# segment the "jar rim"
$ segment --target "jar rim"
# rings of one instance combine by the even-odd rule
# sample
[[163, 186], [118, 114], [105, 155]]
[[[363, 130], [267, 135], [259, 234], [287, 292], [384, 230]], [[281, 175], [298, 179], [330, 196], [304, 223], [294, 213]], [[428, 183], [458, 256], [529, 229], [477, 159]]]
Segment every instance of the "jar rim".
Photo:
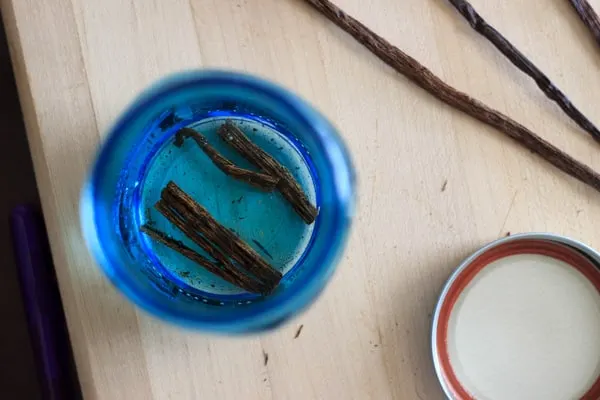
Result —
[[[279, 323], [308, 306], [325, 286], [335, 268], [336, 260], [345, 244], [354, 207], [354, 171], [348, 152], [334, 127], [320, 114], [304, 101], [286, 89], [263, 79], [243, 73], [220, 70], [192, 70], [171, 75], [163, 78], [145, 90], [129, 105], [109, 131], [106, 139], [100, 149], [82, 193], [81, 210], [81, 221], [85, 239], [101, 267], [114, 285], [138, 306], [163, 319], [183, 325], [214, 331], [243, 332], [259, 330]], [[323, 267], [314, 268], [303, 280], [304, 285], [288, 289], [278, 297], [275, 305], [267, 299], [234, 318], [196, 318], [192, 315], [176, 315], [164, 303], [136, 290], [135, 278], [119, 267], [121, 260], [113, 257], [99, 238], [98, 225], [108, 222], [99, 220], [94, 207], [103, 175], [102, 167], [111, 155], [111, 149], [118, 144], [120, 134], [127, 130], [128, 125], [160, 99], [192, 86], [206, 85], [233, 84], [243, 89], [261, 92], [276, 101], [304, 125], [310, 128], [328, 165], [336, 203], [331, 215], [332, 221], [329, 225], [334, 226], [331, 246], [322, 249], [316, 257]]]

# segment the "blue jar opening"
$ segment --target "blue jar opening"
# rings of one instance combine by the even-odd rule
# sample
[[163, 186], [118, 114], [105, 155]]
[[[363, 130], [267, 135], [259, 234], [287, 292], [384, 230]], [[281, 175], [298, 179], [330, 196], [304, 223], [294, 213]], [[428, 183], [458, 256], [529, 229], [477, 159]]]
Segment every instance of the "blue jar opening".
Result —
[[[345, 244], [354, 207], [354, 171], [347, 151], [333, 126], [309, 105], [290, 92], [265, 80], [239, 73], [220, 71], [194, 71], [174, 75], [163, 80], [141, 94], [116, 122], [100, 150], [82, 194], [81, 217], [84, 234], [90, 248], [108, 277], [133, 302], [156, 316], [186, 326], [226, 333], [256, 332], [278, 325], [309, 305], [324, 288], [334, 269], [337, 259]], [[186, 267], [185, 260], [168, 255], [138, 231], [141, 224], [155, 219], [151, 206], [165, 179], [172, 178], [202, 204], [235, 225], [239, 219], [240, 235], [250, 237], [270, 258], [281, 256], [277, 263], [284, 268], [284, 279], [273, 293], [265, 297], [239, 292], [223, 283], [208, 281], [206, 276]], [[278, 160], [296, 171], [295, 175], [320, 209], [314, 225], [305, 231], [289, 217], [290, 225], [282, 225], [289, 215], [276, 213], [282, 202], [272, 195], [268, 198], [252, 194], [246, 197], [236, 186], [227, 185], [225, 201], [219, 181], [207, 170], [199, 180], [169, 147], [175, 131], [184, 126], [191, 126], [210, 133], [215, 121], [233, 120], [245, 125], [248, 131], [271, 130], [279, 134], [257, 139], [265, 141], [260, 146], [285, 155]], [[270, 254], [258, 241], [263, 237], [279, 251]]]

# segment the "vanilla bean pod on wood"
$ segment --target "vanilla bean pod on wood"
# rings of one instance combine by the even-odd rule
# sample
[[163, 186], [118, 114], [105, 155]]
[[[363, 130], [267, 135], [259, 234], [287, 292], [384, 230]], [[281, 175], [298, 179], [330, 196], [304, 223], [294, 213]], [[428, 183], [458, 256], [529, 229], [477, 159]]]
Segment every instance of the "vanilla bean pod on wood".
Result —
[[575, 10], [582, 21], [588, 29], [593, 36], [599, 46], [600, 46], [600, 19], [598, 15], [594, 10], [587, 0], [569, 0], [569, 1]]
[[548, 98], [557, 103], [567, 116], [583, 129], [589, 133], [595, 140], [600, 142], [600, 132], [592, 122], [575, 107], [564, 93], [554, 85], [552, 81], [524, 55], [499, 32], [485, 21], [477, 12], [468, 1], [462, 0], [448, 0], [466, 20], [473, 29], [484, 37], [489, 41], [514, 65], [527, 75], [533, 79], [541, 90]]
[[312, 6], [358, 41], [389, 66], [438, 99], [464, 113], [496, 129], [531, 151], [537, 154], [555, 167], [595, 189], [600, 192], [600, 175], [584, 164], [576, 160], [530, 130], [507, 116], [447, 84], [420, 63], [372, 31], [363, 24], [346, 13], [328, 0], [303, 0]]

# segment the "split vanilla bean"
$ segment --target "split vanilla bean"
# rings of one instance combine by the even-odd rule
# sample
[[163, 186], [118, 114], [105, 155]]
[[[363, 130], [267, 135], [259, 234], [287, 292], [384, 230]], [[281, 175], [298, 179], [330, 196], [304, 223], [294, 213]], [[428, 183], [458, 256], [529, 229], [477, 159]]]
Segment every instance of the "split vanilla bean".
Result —
[[155, 204], [155, 208], [170, 222], [207, 253], [225, 267], [228, 268], [234, 268], [233, 264], [228, 257], [219, 249], [194, 229], [187, 221], [189, 217], [186, 213], [180, 214], [175, 210], [172, 205], [161, 199]]
[[164, 233], [147, 225], [141, 226], [141, 231], [154, 240], [175, 251], [201, 266], [211, 273], [249, 292], [256, 293], [260, 293], [265, 290], [255, 281], [242, 273], [235, 268], [225, 268], [221, 263], [221, 267], [216, 263], [211, 261], [185, 245], [180, 241], [174, 239], [168, 236]]
[[192, 138], [196, 143], [221, 171], [235, 179], [243, 181], [253, 186], [266, 191], [272, 191], [279, 181], [279, 178], [267, 174], [251, 171], [237, 166], [223, 156], [213, 147], [209, 144], [205, 136], [193, 129], [185, 127], [176, 132], [174, 146], [181, 147], [185, 138]]
[[350, 35], [388, 65], [426, 91], [443, 102], [484, 123], [495, 128], [524, 147], [539, 155], [557, 168], [595, 189], [600, 192], [600, 175], [589, 167], [576, 160], [522, 125], [507, 116], [460, 91], [447, 84], [420, 63], [372, 31], [360, 22], [347, 14], [328, 0], [304, 0]]
[[309, 200], [306, 194], [289, 171], [271, 156], [249, 139], [240, 128], [234, 125], [231, 121], [228, 121], [220, 127], [218, 131], [219, 136], [251, 163], [264, 172], [280, 179], [277, 185], [277, 188], [285, 199], [290, 203], [298, 215], [308, 224], [313, 223], [318, 215], [318, 210]]
[[233, 260], [244, 270], [269, 287], [274, 288], [282, 278], [282, 274], [266, 262], [257, 252], [234, 233], [220, 224], [208, 211], [194, 200], [171, 180], [161, 194], [161, 200], [169, 206], [180, 215], [185, 216], [187, 224], [195, 231], [199, 233]]
[[[575, 107], [564, 93], [554, 85], [550, 79], [514, 46], [499, 32], [493, 27], [488, 24], [477, 12], [468, 1], [462, 0], [448, 0], [466, 20], [473, 29], [484, 37], [489, 41], [514, 65], [534, 80], [537, 85], [546, 96], [557, 104], [564, 112], [568, 116], [583, 129], [589, 133], [595, 140], [600, 142], [600, 132], [592, 122]], [[572, 3], [577, 1], [571, 0]]]
[[229, 277], [223, 277], [226, 281], [235, 285], [251, 293], [269, 293], [274, 286], [265, 284], [248, 276], [239, 270], [235, 264], [219, 249], [207, 239], [189, 225], [187, 214], [181, 215], [171, 207], [168, 203], [161, 199], [154, 207], [177, 228], [212, 257], [216, 260], [216, 264], [226, 271]]
[[593, 36], [599, 46], [600, 46], [600, 19], [598, 15], [591, 6], [588, 1], [584, 0], [569, 0], [569, 1], [575, 10], [582, 21], [586, 26], [590, 32]]

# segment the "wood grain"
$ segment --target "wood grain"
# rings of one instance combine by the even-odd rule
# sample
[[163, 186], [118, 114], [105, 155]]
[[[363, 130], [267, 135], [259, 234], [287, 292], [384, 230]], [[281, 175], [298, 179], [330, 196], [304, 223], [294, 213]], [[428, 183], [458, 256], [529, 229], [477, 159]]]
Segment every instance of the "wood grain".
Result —
[[[384, 65], [300, 0], [45, 0], [0, 0], [10, 45], [53, 254], [84, 394], [87, 399], [330, 399], [443, 399], [430, 362], [429, 340], [430, 318], [440, 287], [459, 261], [481, 245], [510, 231], [550, 231], [574, 237], [600, 249], [600, 235], [597, 230], [600, 200], [596, 193], [550, 167], [495, 132], [437, 102]], [[323, 111], [338, 126], [348, 144], [360, 174], [359, 208], [348, 248], [329, 287], [311, 309], [275, 333], [251, 338], [217, 338], [172, 328], [137, 311], [112, 288], [93, 263], [82, 242], [77, 213], [80, 186], [96, 148], [108, 126], [140, 89], [167, 73], [193, 67], [222, 67], [240, 69], [267, 77], [294, 90]], [[445, 0], [337, 0], [337, 4], [430, 68], [450, 84], [515, 118], [585, 163], [600, 171], [600, 148], [565, 117], [527, 79], [463, 22]], [[600, 61], [593, 41], [567, 1], [543, 0], [494, 2], [475, 0], [471, 3], [493, 25], [526, 54], [591, 117], [600, 104]], [[304, 324], [301, 337], [293, 338], [300, 324]], [[263, 351], [270, 355], [267, 367], [263, 361]], [[593, 0], [592, 7], [600, 10], [600, 0]]]

